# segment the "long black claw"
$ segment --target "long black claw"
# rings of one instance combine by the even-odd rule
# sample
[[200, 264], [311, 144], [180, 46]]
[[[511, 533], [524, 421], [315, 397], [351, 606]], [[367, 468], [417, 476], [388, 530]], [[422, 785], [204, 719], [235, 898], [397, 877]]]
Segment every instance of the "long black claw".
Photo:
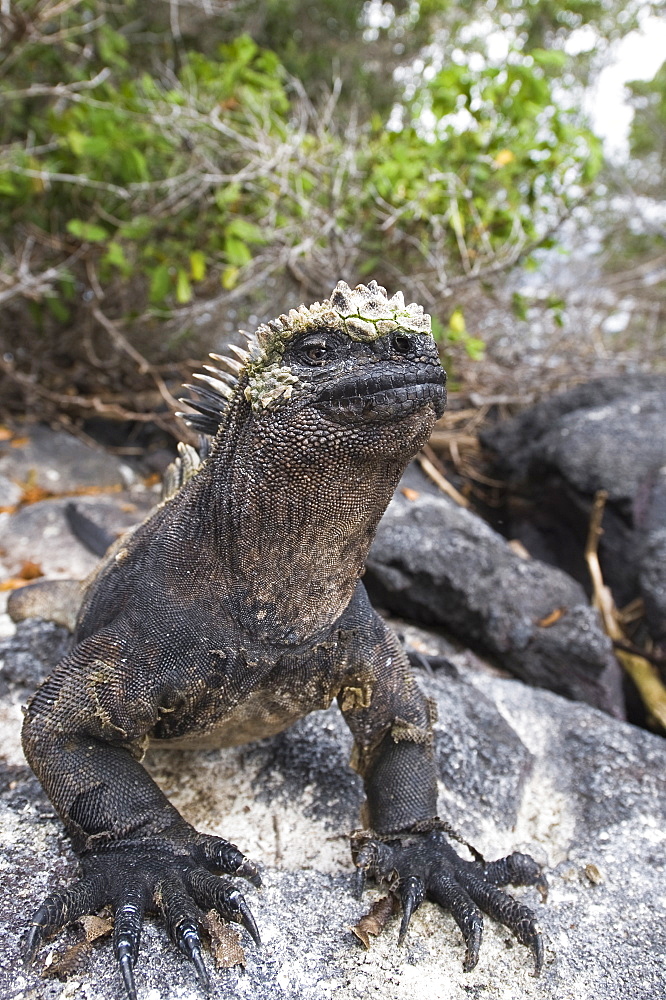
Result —
[[535, 976], [539, 976], [542, 970], [544, 962], [544, 948], [542, 936], [538, 931], [532, 942], [532, 949], [535, 961]]
[[202, 956], [201, 947], [194, 947], [191, 952], [190, 956], [195, 968], [196, 973], [202, 988], [207, 992], [210, 990], [210, 979]]
[[422, 880], [415, 876], [410, 876], [401, 881], [399, 892], [403, 909], [401, 924], [398, 939], [399, 947], [404, 941], [413, 912], [420, 906], [425, 897], [425, 886]]
[[35, 922], [31, 926], [26, 938], [23, 948], [23, 959], [24, 965], [28, 966], [32, 964], [41, 945], [43, 938], [43, 929], [41, 924]]
[[258, 929], [256, 923], [248, 905], [239, 893], [238, 907], [240, 918], [240, 922], [250, 935], [257, 946], [261, 947], [261, 941]]
[[463, 964], [463, 971], [468, 972], [472, 971], [478, 963], [480, 948], [482, 940], [483, 928], [482, 923], [474, 922], [465, 938], [466, 948], [466, 955]]
[[208, 991], [210, 986], [210, 982], [207, 970], [202, 955], [201, 942], [196, 925], [188, 922], [181, 925], [178, 929], [178, 942], [179, 946], [185, 955], [191, 960], [194, 965], [197, 976], [201, 985], [204, 990]]
[[357, 867], [354, 878], [354, 894], [357, 899], [361, 899], [365, 888], [366, 880], [366, 868], [362, 867]]
[[137, 1000], [136, 988], [133, 971], [133, 961], [130, 952], [130, 945], [125, 941], [120, 947], [118, 951], [118, 959], [126, 991], [128, 996], [128, 1000]]
[[198, 868], [186, 875], [186, 884], [192, 897], [202, 911], [214, 909], [225, 919], [233, 921], [244, 926], [255, 942], [259, 946], [261, 942], [257, 927], [249, 907], [242, 894], [231, 881], [217, 876], [202, 868]]

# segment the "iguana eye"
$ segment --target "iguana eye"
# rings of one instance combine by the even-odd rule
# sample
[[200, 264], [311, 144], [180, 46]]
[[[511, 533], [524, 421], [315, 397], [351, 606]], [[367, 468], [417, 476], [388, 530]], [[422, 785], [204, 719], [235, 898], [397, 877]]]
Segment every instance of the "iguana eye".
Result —
[[321, 340], [312, 341], [304, 345], [303, 352], [309, 362], [315, 364], [321, 364], [326, 360], [328, 354], [326, 341]]

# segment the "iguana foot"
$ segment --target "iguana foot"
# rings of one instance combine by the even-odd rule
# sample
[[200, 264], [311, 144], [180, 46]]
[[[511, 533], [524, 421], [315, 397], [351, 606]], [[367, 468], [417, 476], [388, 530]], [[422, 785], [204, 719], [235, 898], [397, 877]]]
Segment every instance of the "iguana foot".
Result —
[[25, 963], [31, 963], [43, 941], [71, 921], [109, 905], [115, 916], [113, 944], [129, 1000], [136, 1000], [134, 973], [145, 912], [159, 912], [163, 917], [171, 939], [193, 964], [202, 986], [207, 989], [209, 981], [202, 955], [202, 944], [199, 931], [204, 912], [214, 909], [226, 920], [242, 924], [258, 945], [260, 940], [256, 924], [244, 897], [229, 879], [220, 877], [219, 873], [244, 877], [259, 888], [261, 880], [257, 867], [232, 844], [220, 838], [196, 834], [195, 840], [175, 845], [167, 840], [113, 842], [102, 851], [90, 851], [82, 856], [83, 877], [70, 887], [53, 892], [34, 913], [24, 948]]
[[483, 911], [510, 929], [521, 943], [531, 947], [535, 958], [536, 976], [541, 972], [544, 956], [543, 943], [534, 912], [498, 888], [507, 885], [536, 885], [545, 900], [547, 893], [547, 883], [536, 862], [528, 855], [516, 853], [488, 864], [481, 859], [470, 861], [462, 859], [451, 846], [443, 830], [435, 830], [429, 833], [400, 834], [384, 839], [362, 834], [357, 837], [352, 849], [357, 870], [357, 884], [360, 895], [367, 875], [386, 885], [402, 904], [402, 917], [398, 941], [400, 945], [404, 940], [412, 914], [427, 897], [452, 913], [461, 930], [466, 944], [464, 971], [470, 971], [477, 965], [483, 930]]

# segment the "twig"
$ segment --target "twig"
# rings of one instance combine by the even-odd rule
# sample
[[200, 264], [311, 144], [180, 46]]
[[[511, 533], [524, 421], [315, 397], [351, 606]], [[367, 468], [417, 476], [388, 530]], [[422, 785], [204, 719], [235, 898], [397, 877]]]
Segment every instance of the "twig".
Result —
[[118, 404], [106, 402], [96, 396], [89, 397], [55, 392], [38, 383], [31, 377], [15, 370], [14, 366], [0, 357], [0, 369], [6, 376], [26, 390], [56, 405], [60, 411], [67, 412], [73, 409], [121, 421], [134, 422], [153, 423], [175, 436], [176, 423], [173, 416], [150, 412], [131, 411]]
[[114, 343], [119, 348], [135, 361], [141, 373], [150, 375], [164, 401], [172, 411], [178, 408], [178, 402], [168, 389], [164, 381], [155, 369], [140, 352], [136, 350], [133, 346], [121, 332], [117, 324], [107, 317], [97, 305], [92, 310], [92, 314], [107, 332]]
[[438, 486], [441, 491], [456, 503], [464, 508], [468, 508], [471, 506], [469, 501], [441, 474], [435, 466], [422, 451], [417, 457], [420, 466], [426, 475]]
[[16, 90], [8, 90], [0, 91], [0, 100], [11, 100], [22, 97], [51, 96], [62, 98], [67, 98], [80, 91], [94, 88], [106, 80], [111, 75], [110, 67], [105, 67], [93, 77], [87, 80], [65, 84], [61, 83], [53, 86], [34, 84], [27, 88]]
[[614, 643], [616, 656], [624, 669], [632, 679], [649, 714], [661, 728], [666, 729], [666, 690], [654, 665], [643, 655], [628, 651], [624, 646], [628, 641], [619, 624], [617, 611], [610, 590], [604, 583], [598, 556], [599, 539], [603, 531], [601, 525], [607, 497], [606, 491], [598, 491], [595, 496], [590, 517], [588, 536], [585, 551], [585, 556], [592, 582], [593, 594], [593, 605], [599, 610], [606, 633]]
[[0, 293], [0, 305], [19, 295], [32, 299], [36, 299], [48, 293], [51, 289], [53, 282], [84, 254], [86, 247], [82, 245], [62, 263], [51, 267], [38, 274], [33, 274], [27, 270], [26, 253], [24, 253], [18, 269], [18, 279], [11, 286]]

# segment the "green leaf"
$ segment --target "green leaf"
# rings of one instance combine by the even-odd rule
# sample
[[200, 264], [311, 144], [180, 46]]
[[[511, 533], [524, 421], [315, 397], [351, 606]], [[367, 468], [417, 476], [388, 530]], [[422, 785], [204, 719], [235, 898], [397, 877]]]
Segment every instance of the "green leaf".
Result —
[[193, 281], [200, 281], [204, 279], [206, 272], [206, 259], [204, 253], [200, 251], [192, 251], [189, 256], [190, 262], [190, 275]]
[[70, 311], [64, 303], [59, 298], [53, 297], [46, 297], [46, 305], [51, 313], [59, 322], [64, 323], [70, 319]]
[[224, 243], [225, 247], [225, 251], [229, 264], [237, 267], [241, 267], [250, 262], [252, 256], [249, 248], [245, 242], [233, 236], [227, 236]]
[[108, 238], [108, 233], [103, 227], [96, 224], [79, 219], [72, 219], [67, 222], [66, 228], [69, 233], [82, 241], [91, 242], [101, 242]]
[[469, 337], [465, 340], [464, 344], [466, 352], [471, 359], [476, 361], [484, 359], [485, 354], [485, 342], [479, 338]]
[[0, 174], [0, 195], [11, 195], [16, 194], [17, 188], [12, 178], [9, 174]]
[[258, 225], [242, 217], [236, 217], [229, 222], [225, 228], [225, 234], [229, 237], [238, 237], [240, 241], [251, 243], [265, 243], [266, 241], [263, 231]]
[[222, 210], [237, 200], [241, 192], [241, 186], [238, 181], [218, 187], [215, 192], [214, 199], [217, 206]]
[[456, 335], [458, 337], [462, 337], [466, 332], [466, 325], [464, 315], [461, 309], [457, 308], [451, 315], [449, 322], [449, 328], [452, 334]]
[[512, 295], [512, 310], [517, 318], [523, 321], [527, 320], [528, 316], [528, 301], [524, 295], [516, 291]]
[[224, 269], [221, 275], [221, 284], [227, 291], [232, 289], [237, 285], [239, 274], [239, 267], [231, 266]]
[[162, 303], [169, 293], [171, 285], [171, 281], [169, 267], [165, 264], [160, 264], [152, 270], [150, 285], [149, 296], [151, 303], [156, 304]]
[[180, 268], [177, 273], [176, 288], [176, 301], [180, 304], [187, 304], [192, 298], [192, 291], [189, 277], [186, 270]]
[[118, 231], [118, 234], [125, 238], [130, 240], [143, 241], [151, 232], [157, 224], [157, 219], [152, 218], [147, 215], [137, 215], [131, 220], [123, 224]]
[[547, 50], [539, 48], [530, 49], [530, 53], [536, 65], [548, 68], [559, 69], [563, 68], [569, 60], [566, 52], [556, 49], [551, 49]]
[[116, 241], [111, 241], [108, 245], [106, 253], [102, 259], [104, 263], [116, 267], [124, 276], [128, 276], [132, 270], [132, 265], [128, 260], [121, 244]]
[[86, 140], [86, 136], [79, 131], [71, 130], [66, 135], [67, 142], [71, 150], [75, 156], [82, 156], [84, 152]]

